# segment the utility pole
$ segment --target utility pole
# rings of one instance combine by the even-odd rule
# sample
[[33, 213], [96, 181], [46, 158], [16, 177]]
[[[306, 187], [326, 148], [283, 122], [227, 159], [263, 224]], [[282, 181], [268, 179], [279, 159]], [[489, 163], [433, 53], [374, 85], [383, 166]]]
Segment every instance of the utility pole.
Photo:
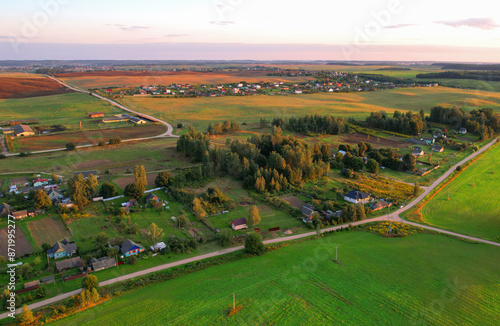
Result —
[[233, 312], [235, 309], [235, 293], [233, 293]]

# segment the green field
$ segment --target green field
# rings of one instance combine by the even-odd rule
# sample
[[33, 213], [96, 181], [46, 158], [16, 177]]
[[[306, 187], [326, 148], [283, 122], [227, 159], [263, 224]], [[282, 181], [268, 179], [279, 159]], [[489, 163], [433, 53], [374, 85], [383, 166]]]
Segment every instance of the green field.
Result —
[[[454, 239], [436, 235], [420, 234], [405, 238], [384, 238], [364, 232], [352, 232], [292, 245], [259, 257], [242, 259], [128, 293], [85, 311], [53, 323], [51, 325], [146, 325], [316, 325], [350, 325], [373, 324], [393, 325], [418, 324], [491, 325], [498, 315], [500, 261], [490, 258], [498, 254], [498, 248], [486, 245], [473, 245]], [[236, 292], [236, 305], [243, 307], [236, 315], [225, 317], [232, 302], [232, 292]], [[339, 251], [339, 265], [333, 261], [337, 244]]]
[[113, 116], [111, 115], [122, 113], [123, 111], [109, 104], [109, 103], [83, 93], [71, 93], [58, 95], [19, 99], [12, 99], [0, 100], [0, 120], [39, 119], [38, 125], [43, 126], [58, 125], [62, 125], [70, 129], [75, 129], [79, 128], [79, 121], [82, 121], [82, 127], [90, 129], [99, 128], [101, 119], [88, 119], [86, 112], [104, 112], [105, 116]]
[[[498, 171], [500, 159], [500, 146], [496, 145], [469, 167], [447, 186], [443, 189], [423, 207], [421, 211], [424, 221], [431, 225], [465, 234], [492, 240], [500, 241], [500, 201], [498, 188], [500, 184], [500, 171]], [[449, 195], [451, 200], [447, 200]]]
[[145, 97], [125, 97], [119, 101], [129, 107], [164, 119], [169, 122], [175, 124], [179, 122], [205, 129], [209, 123], [220, 122], [227, 119], [250, 123], [257, 123], [261, 117], [271, 120], [275, 117], [284, 116], [302, 116], [306, 114], [329, 114], [337, 116], [352, 117], [364, 120], [373, 111], [381, 111], [392, 112], [396, 110], [405, 111], [409, 110], [417, 112], [424, 108], [429, 113], [432, 107], [438, 105], [463, 107], [467, 109], [490, 107], [499, 113], [500, 109], [500, 94], [493, 92], [478, 91], [439, 87], [430, 88], [410, 88], [357, 93], [328, 93], [280, 96], [231, 96], [215, 98], [174, 98], [170, 99]]

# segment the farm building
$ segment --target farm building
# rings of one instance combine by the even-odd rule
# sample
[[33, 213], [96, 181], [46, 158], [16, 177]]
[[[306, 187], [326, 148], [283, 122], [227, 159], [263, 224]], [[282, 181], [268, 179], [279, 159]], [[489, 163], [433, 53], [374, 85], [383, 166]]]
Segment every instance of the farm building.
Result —
[[380, 201], [382, 202], [378, 202], [373, 205], [372, 210], [375, 211], [381, 210], [381, 209], [392, 206], [392, 203], [389, 203], [385, 201]]
[[424, 151], [421, 149], [416, 149], [412, 151], [412, 155], [418, 158], [418, 157], [423, 156], [425, 155]]
[[158, 242], [160, 243], [156, 243], [154, 246], [150, 246], [151, 251], [158, 252], [156, 251], [160, 251], [166, 248], [167, 247], [165, 243], [163, 242]]
[[47, 192], [47, 194], [52, 201], [58, 200], [64, 197], [63, 195], [53, 188], [50, 188]]
[[35, 280], [35, 281], [28, 282], [24, 284], [24, 288], [26, 289], [27, 288], [31, 288], [39, 286], [40, 282], [39, 280]]
[[146, 203], [155, 202], [159, 202], [160, 200], [157, 196], [151, 193], [146, 196]]
[[436, 145], [432, 146], [431, 150], [437, 152], [442, 152], [444, 151], [444, 147], [442, 146], [441, 146]]
[[115, 258], [109, 257], [105, 256], [107, 257], [97, 258], [92, 258], [89, 260], [89, 264], [92, 268], [92, 270], [97, 271], [102, 270], [116, 266], [116, 262]]
[[16, 137], [31, 136], [35, 134], [31, 127], [27, 125], [23, 125], [19, 124], [20, 125], [16, 125], [13, 129], [13, 131]]
[[74, 254], [75, 254], [77, 250], [77, 246], [74, 242], [70, 242], [66, 239], [65, 239], [61, 242], [57, 242], [53, 247], [48, 250], [47, 249], [47, 253], [50, 258], [57, 259], [65, 257], [70, 257]]
[[88, 113], [88, 117], [91, 118], [95, 118], [104, 117], [104, 113], [102, 112], [90, 112], [92, 113]]
[[49, 181], [48, 179], [38, 178], [37, 178], [33, 180], [33, 186], [35, 187], [39, 187], [43, 186], [48, 185]]
[[370, 195], [364, 192], [360, 191], [353, 190], [344, 195], [344, 200], [352, 203], [357, 204], [361, 203], [364, 204], [370, 201], [371, 198]]
[[246, 219], [244, 218], [238, 218], [240, 219], [236, 219], [231, 222], [231, 228], [232, 226], [233, 230], [237, 230], [249, 228], [248, 227], [246, 223]]
[[0, 203], [0, 217], [6, 217], [13, 212], [14, 208], [6, 203], [2, 203], [1, 205]]
[[465, 128], [460, 128], [459, 131], [460, 134], [466, 134], [467, 133], [467, 129]]
[[83, 267], [85, 264], [83, 260], [79, 257], [75, 257], [73, 258], [56, 262], [55, 264], [57, 272], [61, 272], [69, 269], [79, 267]]
[[127, 239], [122, 244], [120, 249], [123, 255], [126, 257], [137, 254], [144, 251], [144, 247], [140, 244], [138, 244], [131, 240]]
[[314, 207], [310, 204], [306, 204], [301, 208], [301, 212], [308, 218], [311, 219], [314, 212]]
[[106, 118], [101, 121], [104, 123], [108, 123], [125, 122], [129, 120], [126, 118], [118, 117], [115, 117], [111, 118]]
[[20, 220], [27, 217], [28, 215], [28, 214], [27, 210], [23, 210], [23, 211], [14, 212], [11, 214], [15, 220]]
[[89, 177], [91, 176], [89, 175], [94, 175], [98, 177], [99, 178], [97, 174], [97, 171], [96, 170], [93, 170], [89, 171], [82, 171], [76, 172], [75, 171], [74, 176], [79, 176], [77, 175], [82, 174], [85, 179]]

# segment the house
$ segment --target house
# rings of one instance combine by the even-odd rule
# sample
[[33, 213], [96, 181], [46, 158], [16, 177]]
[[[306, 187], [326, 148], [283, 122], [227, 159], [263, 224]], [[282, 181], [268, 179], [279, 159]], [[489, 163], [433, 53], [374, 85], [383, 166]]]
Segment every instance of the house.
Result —
[[72, 201], [64, 202], [63, 200], [63, 202], [59, 204], [59, 206], [64, 207], [68, 208], [66, 209], [70, 209], [76, 206], [75, 205]]
[[102, 112], [90, 112], [92, 113], [87, 113], [89, 118], [95, 118], [104, 117], [104, 113]]
[[155, 246], [150, 246], [151, 251], [157, 252], [158, 251], [164, 250], [167, 247], [165, 243], [164, 242], [160, 242], [154, 245]]
[[377, 211], [382, 209], [388, 207], [392, 206], [392, 203], [389, 203], [385, 201], [381, 201], [376, 203], [375, 203], [372, 208], [373, 211]]
[[27, 288], [31, 288], [38, 287], [40, 283], [40, 281], [38, 280], [33, 280], [35, 281], [28, 282], [24, 284], [24, 288], [26, 289]]
[[433, 138], [427, 137], [423, 137], [425, 138], [421, 139], [429, 145], [434, 143], [435, 141], [435, 139]]
[[466, 134], [467, 133], [467, 129], [465, 128], [460, 128], [459, 131], [460, 134]]
[[311, 204], [302, 206], [301, 211], [307, 218], [312, 219], [312, 218], [314, 211], [314, 206], [313, 208]]
[[133, 123], [138, 125], [142, 124], [146, 124], [148, 122], [145, 120], [141, 119], [137, 117], [133, 117], [131, 116], [128, 120]]
[[128, 118], [118, 117], [114, 117], [112, 118], [108, 118], [102, 119], [102, 122], [105, 123], [109, 123], [124, 122], [129, 120]]
[[135, 255], [144, 251], [144, 247], [140, 244], [138, 244], [131, 240], [127, 239], [122, 244], [120, 249], [123, 255], [126, 257], [133, 255]]
[[297, 94], [301, 94], [304, 92], [301, 90], [295, 90], [295, 92], [293, 93]]
[[416, 157], [417, 157], [417, 158], [425, 155], [424, 151], [421, 149], [414, 149], [411, 154]]
[[158, 197], [155, 195], [151, 193], [146, 196], [146, 203], [154, 202], [158, 202], [160, 201]]
[[14, 208], [6, 203], [2, 203], [1, 205], [0, 203], [0, 217], [6, 217], [13, 212]]
[[77, 175], [82, 174], [85, 179], [86, 179], [91, 176], [89, 175], [94, 175], [98, 177], [99, 178], [97, 174], [97, 171], [95, 170], [92, 170], [88, 171], [82, 171], [76, 172], [75, 171], [74, 176], [79, 176]]
[[70, 269], [78, 267], [83, 267], [85, 264], [83, 260], [79, 257], [75, 257], [73, 258], [56, 262], [55, 264], [57, 272], [61, 272]]
[[58, 242], [53, 246], [53, 247], [48, 250], [47, 249], [47, 253], [50, 258], [57, 259], [65, 257], [70, 257], [77, 252], [77, 246], [74, 242], [70, 242], [66, 239], [62, 240], [64, 241]]
[[33, 180], [33, 186], [35, 187], [39, 187], [43, 186], [48, 185], [49, 181], [48, 179], [37, 178]]
[[431, 150], [437, 152], [442, 152], [444, 151], [444, 147], [443, 146], [435, 145], [431, 147]]
[[31, 136], [35, 134], [31, 127], [26, 125], [24, 125], [18, 124], [20, 125], [16, 125], [13, 129], [13, 131], [16, 137]]
[[109, 268], [116, 266], [116, 262], [115, 258], [105, 256], [107, 257], [97, 258], [92, 258], [89, 260], [89, 264], [92, 268], [92, 270], [97, 271], [103, 270]]
[[11, 214], [15, 220], [20, 220], [27, 217], [28, 215], [28, 214], [27, 210], [23, 210], [23, 211], [14, 212]]
[[364, 192], [360, 191], [353, 190], [344, 195], [344, 200], [352, 203], [357, 204], [361, 203], [364, 204], [370, 201], [371, 198], [370, 195]]
[[237, 230], [249, 228], [248, 227], [246, 223], [246, 219], [244, 218], [238, 218], [240, 219], [236, 219], [231, 222], [231, 228], [232, 226], [233, 230]]

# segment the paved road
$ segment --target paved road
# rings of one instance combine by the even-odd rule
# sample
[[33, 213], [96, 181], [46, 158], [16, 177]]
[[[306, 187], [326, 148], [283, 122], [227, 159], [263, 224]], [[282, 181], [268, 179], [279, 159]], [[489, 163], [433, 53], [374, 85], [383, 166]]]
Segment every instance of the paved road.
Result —
[[[170, 124], [165, 121], [159, 119], [152, 116], [140, 113], [120, 104], [120, 103], [104, 97], [95, 93], [85, 90], [79, 88], [68, 84], [52, 76], [46, 75], [46, 77], [52, 79], [70, 89], [74, 91], [89, 94], [93, 96], [108, 102], [112, 105], [116, 106], [125, 111], [136, 114], [139, 114], [148, 119], [152, 121], [161, 123], [167, 127], [167, 131], [160, 135], [150, 137], [138, 138], [123, 140], [121, 141], [123, 142], [138, 141], [145, 140], [168, 137], [174, 137], [178, 138], [179, 136], [173, 134], [173, 128]], [[62, 151], [67, 150], [64, 148], [59, 148], [55, 149], [36, 151], [30, 152], [34, 154]], [[3, 150], [3, 154], [7, 156], [12, 156], [19, 155], [19, 153], [9, 153]], [[96, 146], [97, 145], [80, 145], [75, 148], [84, 148]]]
[[[439, 178], [418, 197], [412, 202], [406, 206], [388, 214], [378, 217], [350, 223], [349, 224], [355, 226], [377, 221], [392, 221], [405, 223], [411, 225], [461, 238], [492, 245], [500, 247], [500, 243], [490, 241], [444, 230], [437, 228], [404, 220], [399, 217], [400, 214], [410, 209], [425, 198], [426, 195], [428, 194], [450, 175], [454, 172], [457, 166], [461, 165], [474, 158], [496, 143], [495, 139], [478, 151], [470, 155], [448, 170], [444, 175]], [[225, 254], [243, 249], [243, 246], [239, 246], [205, 254], [171, 263], [161, 265], [129, 274], [115, 278], [100, 282], [100, 286], [108, 285], [162, 270], [192, 262]], [[52, 298], [29, 305], [30, 309], [39, 308], [70, 297], [78, 293], [82, 290], [77, 290], [71, 292], [62, 294]], [[263, 241], [266, 244], [277, 243], [309, 237], [315, 235], [316, 231]], [[349, 227], [345, 224], [323, 229], [320, 231], [323, 232]], [[7, 318], [7, 313], [0, 314], [0, 319]], [[17, 309], [16, 314], [21, 312], [21, 309]]]

